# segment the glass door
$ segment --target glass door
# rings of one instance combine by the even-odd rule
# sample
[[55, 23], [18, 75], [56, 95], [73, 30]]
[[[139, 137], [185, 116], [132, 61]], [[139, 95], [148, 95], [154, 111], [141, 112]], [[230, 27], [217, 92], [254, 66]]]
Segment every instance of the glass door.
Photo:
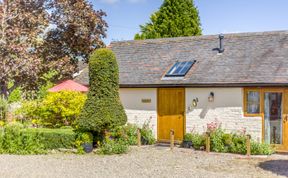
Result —
[[282, 93], [280, 92], [265, 92], [264, 95], [264, 135], [265, 143], [272, 144], [282, 145], [283, 144], [282, 119]]

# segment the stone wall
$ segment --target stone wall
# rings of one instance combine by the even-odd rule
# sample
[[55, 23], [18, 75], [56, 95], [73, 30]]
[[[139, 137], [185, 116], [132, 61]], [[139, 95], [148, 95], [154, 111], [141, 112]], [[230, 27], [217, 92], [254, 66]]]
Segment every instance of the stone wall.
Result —
[[156, 139], [157, 137], [157, 89], [142, 89], [136, 88], [138, 89], [133, 89], [121, 88], [120, 91], [120, 97], [128, 118], [128, 122], [131, 123], [136, 124], [140, 127], [146, 122], [150, 122], [150, 124], [149, 124], [152, 129]]
[[[252, 138], [257, 141], [261, 141], [262, 137], [262, 117], [243, 117], [243, 94], [242, 88], [187, 88], [186, 91], [186, 132], [194, 131], [202, 133], [206, 131], [207, 127], [207, 124], [215, 121], [219, 122], [224, 130], [228, 132], [236, 132], [241, 131], [245, 129], [247, 134], [251, 134]], [[209, 103], [208, 98], [210, 92], [214, 92], [214, 101]], [[198, 98], [198, 102], [196, 107], [192, 107], [192, 102], [194, 98]]]

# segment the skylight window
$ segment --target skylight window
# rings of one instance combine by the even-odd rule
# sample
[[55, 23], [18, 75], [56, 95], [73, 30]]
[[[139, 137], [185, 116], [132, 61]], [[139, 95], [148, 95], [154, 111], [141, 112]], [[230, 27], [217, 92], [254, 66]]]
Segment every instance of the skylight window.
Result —
[[192, 61], [178, 62], [176, 62], [166, 74], [165, 77], [184, 77], [196, 61], [196, 60]]

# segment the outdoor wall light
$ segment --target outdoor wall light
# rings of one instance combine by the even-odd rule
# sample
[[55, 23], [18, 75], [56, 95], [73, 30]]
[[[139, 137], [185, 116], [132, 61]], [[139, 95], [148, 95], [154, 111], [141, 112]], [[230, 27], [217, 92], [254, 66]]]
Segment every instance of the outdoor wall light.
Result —
[[198, 98], [194, 98], [196, 99], [193, 99], [192, 104], [193, 107], [197, 107], [199, 101]]
[[209, 102], [214, 102], [214, 92], [210, 92], [208, 99]]

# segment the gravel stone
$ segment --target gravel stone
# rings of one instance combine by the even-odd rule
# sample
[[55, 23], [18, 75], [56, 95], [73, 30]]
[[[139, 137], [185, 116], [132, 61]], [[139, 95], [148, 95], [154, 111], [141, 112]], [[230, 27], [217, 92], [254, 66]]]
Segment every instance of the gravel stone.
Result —
[[164, 178], [173, 177], [177, 178], [190, 177], [208, 178], [221, 177], [229, 178], [236, 177], [251, 177], [255, 178], [284, 177], [288, 176], [288, 155], [261, 156], [248, 158], [247, 157], [233, 154], [208, 153], [201, 151], [194, 151], [190, 149], [176, 148], [172, 151], [168, 147], [150, 146], [144, 146], [142, 147], [131, 147], [129, 153], [122, 155], [102, 156], [91, 153], [85, 155], [65, 154], [31, 155], [27, 156], [11, 155], [0, 155], [0, 177], [11, 178], [17, 177], [32, 178], [40, 177], [66, 178], [74, 177], [89, 178], [133, 177], [159, 177]]

